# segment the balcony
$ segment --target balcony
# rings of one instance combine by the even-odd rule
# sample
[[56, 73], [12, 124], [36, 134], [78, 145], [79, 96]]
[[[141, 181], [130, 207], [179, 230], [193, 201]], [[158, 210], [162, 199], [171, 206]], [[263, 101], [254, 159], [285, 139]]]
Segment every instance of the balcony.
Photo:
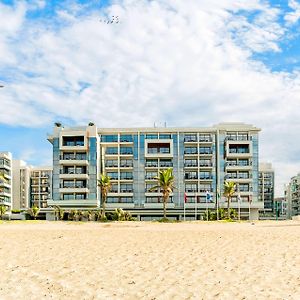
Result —
[[89, 177], [89, 175], [85, 173], [66, 172], [61, 172], [59, 176], [59, 178], [64, 179], [88, 179]]
[[60, 160], [59, 163], [65, 165], [88, 165], [89, 163], [86, 157], [85, 158], [77, 157], [69, 157], [60, 156]]

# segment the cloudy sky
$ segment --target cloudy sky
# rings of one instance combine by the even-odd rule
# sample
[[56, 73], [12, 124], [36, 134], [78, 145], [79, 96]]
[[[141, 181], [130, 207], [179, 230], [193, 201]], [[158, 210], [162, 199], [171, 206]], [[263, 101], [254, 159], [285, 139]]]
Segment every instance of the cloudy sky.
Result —
[[60, 121], [67, 125], [76, 125], [94, 121], [99, 127], [128, 126], [152, 126], [154, 121], [166, 121], [169, 126], [208, 126], [225, 121], [246, 122], [261, 128], [260, 149], [260, 160], [272, 162], [276, 172], [276, 195], [281, 196], [284, 184], [300, 170], [300, 0], [178, 0], [60, 1], [20, 1], [0, 0], [0, 84], [6, 86], [0, 90], [0, 149], [11, 151], [15, 157], [27, 160], [30, 164], [51, 164], [51, 146], [46, 140], [46, 132], [51, 132], [53, 122]]

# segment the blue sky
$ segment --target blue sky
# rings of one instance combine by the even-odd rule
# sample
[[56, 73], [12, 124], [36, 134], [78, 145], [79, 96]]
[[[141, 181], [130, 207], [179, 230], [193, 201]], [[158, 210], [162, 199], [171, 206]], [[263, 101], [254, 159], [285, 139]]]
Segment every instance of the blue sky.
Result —
[[[298, 141], [300, 105], [300, 1], [220, 0], [159, 0], [155, 1], [139, 0], [98, 1], [46, 1], [42, 0], [20, 1], [0, 0], [0, 83], [6, 86], [0, 90], [0, 102], [3, 108], [0, 112], [0, 150], [12, 152], [15, 158], [21, 158], [34, 165], [51, 163], [51, 145], [46, 138], [56, 120], [70, 126], [94, 121], [99, 127], [128, 126], [152, 126], [155, 121], [167, 122], [168, 126], [209, 126], [224, 121], [236, 121], [250, 123], [262, 128], [260, 143], [260, 160], [272, 162], [276, 171], [277, 195], [282, 195], [283, 184], [300, 171], [300, 145]], [[104, 20], [111, 20], [112, 16], [118, 16], [121, 23], [105, 24]]]

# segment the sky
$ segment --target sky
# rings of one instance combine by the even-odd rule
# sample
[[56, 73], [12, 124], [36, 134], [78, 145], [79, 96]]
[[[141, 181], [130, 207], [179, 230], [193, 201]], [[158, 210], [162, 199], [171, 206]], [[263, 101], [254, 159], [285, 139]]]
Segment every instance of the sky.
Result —
[[154, 122], [167, 122], [168, 127], [208, 127], [221, 122], [244, 122], [261, 128], [260, 139], [260, 161], [271, 162], [276, 172], [276, 196], [282, 196], [284, 184], [300, 171], [300, 0], [294, 0], [184, 0], [148, 0], [88, 1], [0, 0], [0, 84], [5, 85], [0, 90], [0, 151], [11, 151], [16, 159], [23, 159], [32, 165], [52, 164], [52, 146], [47, 140], [47, 133], [51, 133], [54, 122], [58, 121], [68, 126], [86, 124], [91, 120], [101, 127], [117, 127], [153, 126]]

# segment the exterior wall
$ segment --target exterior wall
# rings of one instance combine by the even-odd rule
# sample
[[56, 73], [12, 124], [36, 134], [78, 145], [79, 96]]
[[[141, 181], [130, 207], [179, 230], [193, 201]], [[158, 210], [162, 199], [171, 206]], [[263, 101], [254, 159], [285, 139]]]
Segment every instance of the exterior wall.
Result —
[[[200, 210], [217, 207], [217, 190], [222, 196], [224, 180], [235, 180], [238, 186], [246, 190], [240, 191], [243, 200], [241, 205], [243, 210], [248, 211], [249, 201], [253, 210], [263, 208], [263, 203], [258, 198], [258, 128], [240, 123], [230, 124], [225, 123], [208, 128], [120, 128], [110, 129], [93, 126], [74, 128], [55, 127], [53, 134], [48, 139], [53, 145], [53, 198], [47, 202], [50, 206], [59, 205], [66, 207], [99, 206], [100, 195], [97, 186], [97, 176], [101, 173], [107, 173], [111, 178], [113, 189], [108, 196], [108, 208], [120, 207], [148, 211], [152, 214], [156, 209], [162, 208], [162, 194], [158, 191], [149, 192], [150, 187], [157, 184], [153, 178], [160, 172], [158, 171], [172, 166], [175, 179], [175, 189], [168, 206], [177, 213], [183, 209], [185, 193], [187, 197], [186, 209], [194, 209], [195, 201]], [[86, 199], [76, 199], [77, 190], [73, 188], [61, 188], [66, 177], [72, 177], [75, 183], [79, 176], [67, 174], [60, 174], [71, 162], [61, 159], [61, 156], [71, 151], [75, 154], [80, 150], [88, 154], [86, 177], [88, 184], [85, 191]], [[84, 136], [84, 145], [68, 149], [63, 144], [64, 136], [73, 137]], [[75, 195], [71, 202], [64, 197], [66, 193]], [[232, 207], [237, 207], [237, 191], [233, 200]], [[206, 203], [207, 191], [212, 197], [211, 203]], [[84, 163], [76, 160], [72, 166], [79, 166]], [[232, 153], [236, 151], [243, 151], [247, 148], [247, 153]], [[218, 197], [218, 201], [221, 207], [222, 197]], [[229, 166], [228, 163], [234, 163], [236, 166]], [[246, 160], [247, 166], [242, 165]]]
[[9, 210], [11, 209], [12, 205], [12, 195], [13, 191], [12, 174], [12, 156], [10, 152], [0, 152], [0, 173], [4, 174], [5, 181], [0, 180], [0, 204], [7, 206]]
[[286, 198], [287, 202], [288, 212], [288, 216], [291, 217], [295, 216], [300, 215], [300, 174], [297, 175], [293, 177], [292, 176], [290, 183], [287, 185], [285, 193]]

